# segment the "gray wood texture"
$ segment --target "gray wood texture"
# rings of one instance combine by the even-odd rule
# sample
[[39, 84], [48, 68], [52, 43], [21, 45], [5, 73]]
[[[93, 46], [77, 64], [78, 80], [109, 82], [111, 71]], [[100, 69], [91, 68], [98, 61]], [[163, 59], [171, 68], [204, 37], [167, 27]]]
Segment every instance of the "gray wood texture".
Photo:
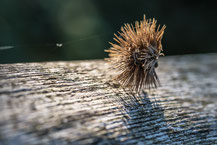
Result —
[[162, 84], [158, 89], [146, 90], [140, 95], [132, 95], [127, 90], [123, 90], [117, 83], [111, 80], [115, 72], [111, 70], [109, 65], [102, 60], [59, 62], [26, 63], [8, 64], [0, 64], [0, 144], [16, 144], [20, 145], [39, 144], [59, 145], [70, 144], [135, 144], [139, 145], [146, 144], [217, 144], [217, 54], [201, 54], [199, 55], [191, 55], [164, 57], [160, 59], [157, 71]]

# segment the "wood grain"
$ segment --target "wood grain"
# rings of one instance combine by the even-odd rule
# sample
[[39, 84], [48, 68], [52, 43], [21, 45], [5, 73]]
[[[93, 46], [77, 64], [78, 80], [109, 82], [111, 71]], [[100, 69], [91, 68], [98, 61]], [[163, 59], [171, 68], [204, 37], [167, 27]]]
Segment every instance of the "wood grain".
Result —
[[123, 90], [117, 83], [111, 80], [115, 72], [111, 70], [109, 65], [103, 60], [59, 62], [29, 63], [5, 64], [0, 64], [0, 144], [16, 144], [20, 145], [39, 144], [54, 144], [58, 145], [71, 144], [139, 144], [217, 144], [217, 54], [203, 54], [197, 55], [173, 56], [160, 59], [159, 66], [157, 70], [162, 86], [155, 90], [146, 90], [140, 95], [132, 95], [127, 90]]

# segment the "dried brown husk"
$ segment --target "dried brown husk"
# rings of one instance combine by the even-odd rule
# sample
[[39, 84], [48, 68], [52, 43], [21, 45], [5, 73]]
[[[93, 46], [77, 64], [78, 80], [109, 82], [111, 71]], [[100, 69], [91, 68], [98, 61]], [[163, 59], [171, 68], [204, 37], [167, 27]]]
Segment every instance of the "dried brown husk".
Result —
[[113, 34], [115, 35], [114, 40], [118, 43], [110, 43], [112, 47], [108, 50], [104, 51], [109, 52], [109, 56], [106, 60], [113, 64], [114, 69], [118, 70], [118, 74], [115, 78], [115, 80], [119, 81], [123, 88], [127, 88], [134, 92], [138, 93], [144, 89], [157, 88], [160, 82], [155, 70], [159, 56], [163, 55], [162, 50], [163, 52], [161, 41], [166, 27], [165, 25], [161, 28], [156, 26], [157, 21], [154, 19], [148, 19], [147, 21], [145, 15], [144, 18], [141, 22], [135, 21], [135, 27], [131, 24], [125, 24], [124, 27], [121, 27], [121, 32], [118, 32], [119, 35]]

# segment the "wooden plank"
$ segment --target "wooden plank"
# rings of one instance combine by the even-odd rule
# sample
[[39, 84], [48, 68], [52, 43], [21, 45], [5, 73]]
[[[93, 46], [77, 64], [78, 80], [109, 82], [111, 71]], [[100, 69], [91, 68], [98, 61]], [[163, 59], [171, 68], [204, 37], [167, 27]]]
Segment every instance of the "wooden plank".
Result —
[[161, 81], [162, 86], [155, 90], [147, 90], [141, 95], [132, 96], [111, 80], [114, 73], [105, 62], [101, 60], [85, 61], [59, 62], [29, 63], [5, 64], [0, 64], [0, 144], [106, 144], [210, 144], [217, 144], [217, 88], [217, 54], [202, 54], [198, 55], [174, 56], [161, 58], [157, 72]]

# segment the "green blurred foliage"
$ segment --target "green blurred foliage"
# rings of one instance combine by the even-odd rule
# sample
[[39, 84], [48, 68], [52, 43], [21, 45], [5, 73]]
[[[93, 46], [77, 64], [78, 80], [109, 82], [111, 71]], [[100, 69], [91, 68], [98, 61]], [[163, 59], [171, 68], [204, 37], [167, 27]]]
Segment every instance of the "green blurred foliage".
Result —
[[[124, 23], [133, 23], [137, 20], [142, 20], [144, 13], [149, 18], [156, 18], [159, 24], [164, 24], [167, 26], [163, 41], [164, 52], [168, 55], [173, 55], [193, 53], [200, 53], [217, 52], [216, 43], [216, 38], [217, 31], [215, 27], [217, 24], [217, 10], [215, 4], [204, 1], [191, 2], [187, 1], [155, 0], [150, 1], [146, 0], [112, 0], [108, 1], [96, 0], [37, 0], [33, 1], [25, 0], [0, 0], [0, 63], [30, 62], [37, 61], [73, 60], [80, 59], [102, 59], [108, 55], [103, 51], [111, 46], [107, 43], [113, 40], [113, 33], [116, 33]], [[2, 46], [13, 46], [9, 50]]]

